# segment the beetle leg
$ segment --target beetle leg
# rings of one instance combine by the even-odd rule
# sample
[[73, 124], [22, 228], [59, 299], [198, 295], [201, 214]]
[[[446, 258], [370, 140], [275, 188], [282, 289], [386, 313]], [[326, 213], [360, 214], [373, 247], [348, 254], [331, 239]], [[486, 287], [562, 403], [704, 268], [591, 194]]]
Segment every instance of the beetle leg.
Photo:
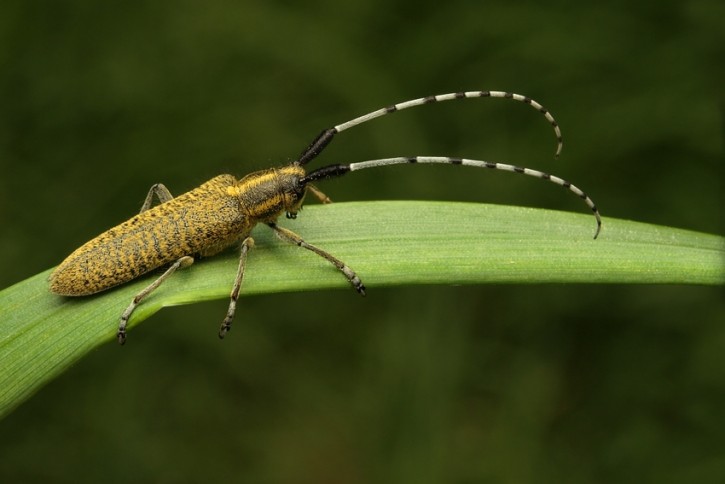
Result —
[[194, 258], [189, 256], [183, 256], [175, 262], [160, 276], [136, 295], [121, 316], [117, 332], [117, 339], [119, 344], [124, 345], [126, 337], [126, 326], [131, 315], [141, 301], [152, 292], [156, 289], [178, 269], [187, 267], [193, 264]]
[[355, 272], [343, 262], [327, 252], [319, 248], [304, 241], [299, 235], [287, 229], [280, 227], [275, 223], [270, 222], [266, 224], [274, 230], [281, 239], [288, 242], [311, 251], [322, 257], [331, 263], [339, 270], [343, 273], [358, 293], [365, 296], [365, 286]]
[[150, 189], [141, 208], [139, 213], [142, 213], [151, 208], [153, 201], [153, 197], [155, 194], [161, 204], [174, 198], [168, 189], [162, 183], [158, 183], [153, 185]]
[[326, 194], [321, 191], [315, 186], [311, 184], [307, 184], [306, 187], [321, 203], [326, 204], [332, 203], [332, 201]]
[[218, 335], [220, 339], [224, 338], [227, 332], [231, 329], [231, 325], [235, 315], [237, 302], [243, 280], [248, 251], [254, 246], [254, 240], [252, 237], [248, 237], [243, 240], [241, 246], [238, 269], [232, 290], [230, 296], [230, 302], [227, 313], [220, 327]]

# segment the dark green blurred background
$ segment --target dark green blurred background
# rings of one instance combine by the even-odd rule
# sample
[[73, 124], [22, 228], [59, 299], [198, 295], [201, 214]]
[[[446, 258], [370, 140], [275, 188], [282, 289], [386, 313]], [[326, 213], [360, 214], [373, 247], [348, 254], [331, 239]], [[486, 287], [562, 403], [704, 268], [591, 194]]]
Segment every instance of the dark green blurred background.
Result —
[[[554, 139], [545, 121], [528, 107], [496, 99], [447, 103], [398, 114], [340, 135], [317, 164], [413, 154], [465, 156], [544, 169], [574, 181], [592, 195], [605, 217], [617, 217], [722, 234], [723, 109], [724, 5], [716, 0], [640, 2], [309, 1], [305, 2], [211, 0], [196, 2], [4, 0], [0, 9], [0, 288], [52, 267], [83, 242], [137, 211], [149, 186], [162, 180], [176, 195], [219, 173], [242, 174], [292, 159], [322, 129], [393, 102], [436, 93], [476, 89], [510, 90], [532, 96], [553, 111], [562, 127], [566, 144], [561, 160], [553, 161]], [[725, 482], [725, 306], [721, 288], [662, 286], [557, 286], [370, 288], [366, 300], [348, 290], [242, 298], [235, 331], [221, 345], [215, 334], [227, 301], [164, 310], [134, 330], [125, 348], [110, 343], [94, 352], [0, 422], [0, 482], [287, 482], [291, 483], [666, 482]], [[510, 174], [436, 167], [401, 167], [361, 174], [320, 185], [334, 200], [421, 199], [491, 202], [586, 212], [581, 202], [546, 183]]]

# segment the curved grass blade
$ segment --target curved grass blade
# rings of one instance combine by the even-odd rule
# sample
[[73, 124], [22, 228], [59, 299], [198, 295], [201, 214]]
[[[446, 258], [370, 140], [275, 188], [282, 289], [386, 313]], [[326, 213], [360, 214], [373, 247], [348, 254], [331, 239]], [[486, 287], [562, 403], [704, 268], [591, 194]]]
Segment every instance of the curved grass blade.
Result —
[[[440, 202], [358, 202], [307, 207], [297, 220], [282, 223], [351, 265], [365, 282], [373, 305], [375, 287], [418, 284], [552, 283], [725, 284], [725, 241], [723, 237], [621, 220], [606, 219], [599, 240], [591, 240], [595, 228], [592, 216], [519, 207]], [[118, 318], [133, 296], [150, 281], [149, 277], [88, 298], [65, 298], [48, 293], [47, 270], [0, 292], [0, 417], [9, 411], [96, 346], [115, 340]], [[312, 290], [348, 286], [340, 273], [316, 255], [279, 242], [265, 226], [253, 231], [257, 244], [250, 254], [242, 294]], [[133, 327], [163, 307], [228, 297], [237, 264], [237, 253], [232, 252], [200, 262], [176, 274], [138, 307], [129, 326]], [[209, 315], [211, 321], [220, 319], [223, 315]]]

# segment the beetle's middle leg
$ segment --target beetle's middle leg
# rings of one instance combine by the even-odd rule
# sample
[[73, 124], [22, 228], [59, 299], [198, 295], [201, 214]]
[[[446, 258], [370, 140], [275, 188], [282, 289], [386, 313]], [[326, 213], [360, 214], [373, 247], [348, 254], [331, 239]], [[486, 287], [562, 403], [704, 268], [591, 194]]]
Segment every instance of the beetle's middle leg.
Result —
[[235, 315], [236, 310], [236, 306], [244, 275], [247, 256], [248, 252], [254, 245], [254, 239], [251, 237], [246, 237], [242, 242], [241, 246], [238, 269], [232, 290], [230, 296], [230, 302], [227, 313], [220, 327], [218, 335], [220, 339], [224, 338], [227, 332], [231, 329], [231, 325]]
[[122, 345], [125, 343], [126, 335], [126, 326], [131, 315], [136, 308], [143, 299], [156, 289], [178, 269], [187, 267], [193, 264], [194, 260], [192, 256], [183, 256], [175, 262], [160, 276], [136, 295], [121, 316], [117, 334], [118, 343]]
[[355, 272], [343, 262], [327, 252], [315, 246], [308, 243], [295, 233], [287, 229], [280, 227], [275, 222], [270, 222], [266, 224], [274, 230], [281, 239], [311, 251], [322, 257], [331, 263], [346, 276], [348, 280], [358, 293], [365, 296], [365, 286]]

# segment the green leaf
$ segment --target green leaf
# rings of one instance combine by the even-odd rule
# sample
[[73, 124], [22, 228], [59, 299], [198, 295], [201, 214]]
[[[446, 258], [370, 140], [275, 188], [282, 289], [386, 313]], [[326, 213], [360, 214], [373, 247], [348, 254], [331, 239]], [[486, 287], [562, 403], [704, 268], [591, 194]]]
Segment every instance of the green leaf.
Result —
[[[367, 286], [371, 305], [377, 286], [425, 284], [538, 283], [628, 283], [725, 284], [725, 238], [661, 226], [606, 218], [599, 240], [592, 240], [595, 224], [593, 216], [517, 207], [459, 203], [423, 202], [358, 202], [306, 207], [298, 219], [281, 223], [304, 236], [306, 240], [332, 253], [355, 269]], [[0, 416], [4, 415], [96, 346], [114, 340], [119, 317], [134, 295], [153, 279], [153, 275], [93, 297], [67, 298], [50, 294], [47, 287], [48, 270], [0, 292]], [[328, 263], [311, 252], [279, 242], [268, 228], [261, 226], [252, 233], [257, 243], [249, 257], [242, 294], [253, 294], [308, 290], [348, 286], [344, 277]], [[195, 263], [191, 268], [180, 271], [142, 302], [130, 321], [131, 328], [163, 307], [228, 297], [237, 266], [237, 253], [232, 252]], [[129, 343], [133, 345], [133, 331], [129, 333]]]

